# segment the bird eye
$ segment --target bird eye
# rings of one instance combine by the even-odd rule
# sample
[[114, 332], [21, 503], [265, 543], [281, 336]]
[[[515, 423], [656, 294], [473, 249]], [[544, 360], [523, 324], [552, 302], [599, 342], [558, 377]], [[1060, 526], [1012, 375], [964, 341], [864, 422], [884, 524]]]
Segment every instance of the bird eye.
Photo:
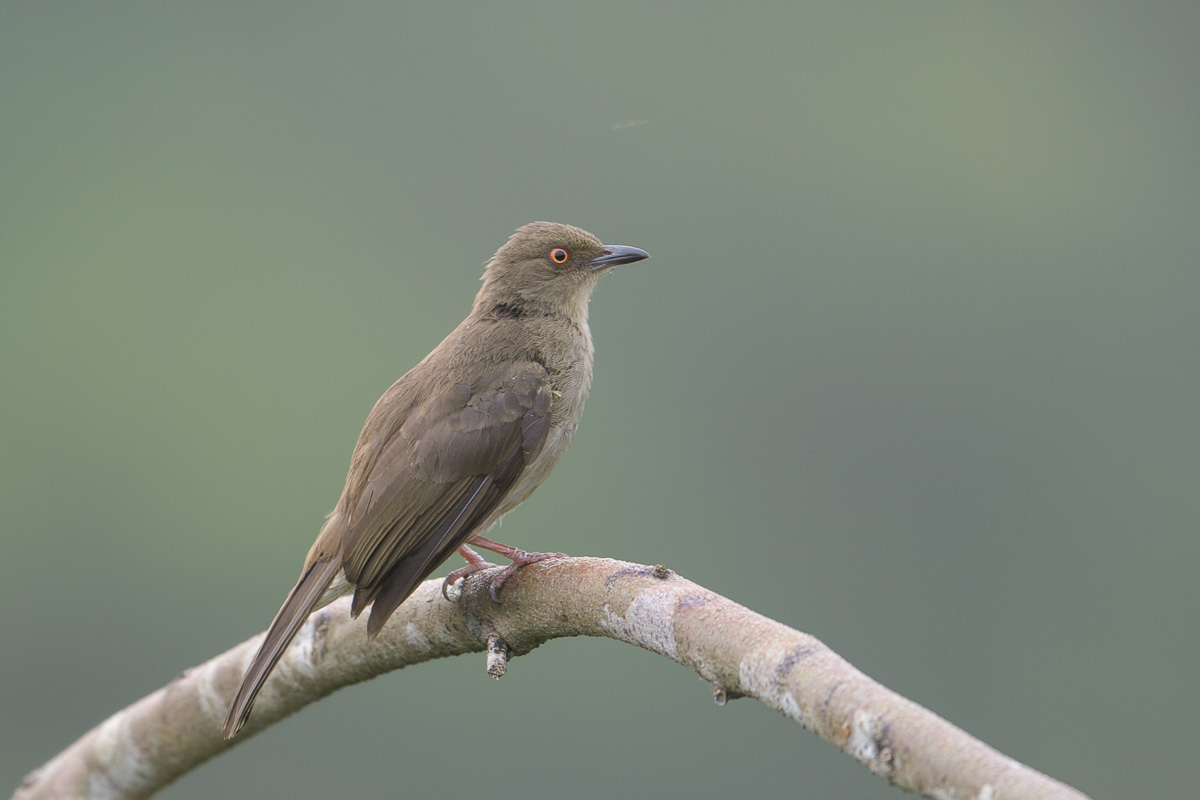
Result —
[[549, 258], [556, 264], [564, 264], [568, 259], [568, 254], [566, 250], [562, 248], [555, 248], [550, 251]]

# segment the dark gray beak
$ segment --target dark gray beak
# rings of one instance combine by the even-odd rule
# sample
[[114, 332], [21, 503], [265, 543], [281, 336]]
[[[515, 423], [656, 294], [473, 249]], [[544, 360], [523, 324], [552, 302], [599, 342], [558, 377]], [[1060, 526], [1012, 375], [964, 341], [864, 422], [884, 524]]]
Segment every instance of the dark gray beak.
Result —
[[650, 254], [637, 247], [614, 245], [606, 245], [601, 255], [586, 262], [586, 266], [593, 271], [602, 270], [613, 266], [635, 262], [648, 258]]

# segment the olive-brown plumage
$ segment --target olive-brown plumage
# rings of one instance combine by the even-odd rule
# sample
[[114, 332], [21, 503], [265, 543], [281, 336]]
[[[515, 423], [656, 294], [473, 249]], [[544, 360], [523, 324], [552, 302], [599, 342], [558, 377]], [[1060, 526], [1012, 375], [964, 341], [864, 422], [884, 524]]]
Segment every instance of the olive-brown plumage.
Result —
[[567, 225], [539, 221], [520, 227], [488, 263], [471, 313], [443, 342], [385, 392], [369, 415], [355, 447], [342, 496], [309, 551], [299, 579], [272, 622], [233, 699], [222, 730], [227, 739], [235, 734], [247, 720], [254, 699], [282, 654], [313, 610], [352, 590], [352, 615], [371, 607], [366, 630], [372, 639], [416, 586], [460, 547], [471, 565], [454, 576], [480, 567], [483, 562], [465, 546], [471, 542], [514, 559], [512, 570], [548, 554], [530, 554], [483, 539], [481, 534], [535, 490], [564, 454], [577, 427], [592, 379], [593, 352], [586, 308], [599, 274], [609, 267], [649, 257], [639, 248], [604, 245], [589, 232]]

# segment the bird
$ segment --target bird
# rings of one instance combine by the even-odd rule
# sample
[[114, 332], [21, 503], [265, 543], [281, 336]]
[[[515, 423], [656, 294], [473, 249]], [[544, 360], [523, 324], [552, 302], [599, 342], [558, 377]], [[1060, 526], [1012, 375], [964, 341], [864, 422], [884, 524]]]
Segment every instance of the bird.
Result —
[[482, 534], [533, 493], [564, 455], [577, 429], [592, 380], [594, 354], [587, 307], [599, 277], [612, 267], [649, 258], [645, 249], [605, 244], [584, 229], [560, 223], [534, 222], [518, 228], [487, 262], [471, 312], [445, 339], [383, 394], [368, 416], [353, 451], [344, 490], [307, 554], [298, 580], [274, 618], [234, 694], [221, 732], [229, 740], [242, 728], [265, 681], [311, 612], [352, 591], [351, 616], [356, 618], [370, 605], [366, 636], [374, 640], [392, 613], [422, 582], [457, 550], [468, 563], [445, 578], [442, 594], [457, 579], [490, 566], [470, 545], [500, 554], [513, 562], [493, 579], [490, 589], [494, 600], [506, 580], [524, 565], [563, 554], [528, 552], [484, 538]]

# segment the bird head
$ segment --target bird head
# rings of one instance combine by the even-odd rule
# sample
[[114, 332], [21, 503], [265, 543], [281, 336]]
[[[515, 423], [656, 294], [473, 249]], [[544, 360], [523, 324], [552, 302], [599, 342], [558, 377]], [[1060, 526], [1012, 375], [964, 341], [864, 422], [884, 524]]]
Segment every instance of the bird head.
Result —
[[592, 234], [575, 226], [548, 222], [533, 222], [519, 228], [488, 262], [482, 279], [484, 283], [477, 302], [504, 303], [525, 309], [540, 309], [574, 318], [586, 318], [586, 306], [600, 274], [614, 266], [644, 259], [650, 255], [640, 248], [604, 244]]

